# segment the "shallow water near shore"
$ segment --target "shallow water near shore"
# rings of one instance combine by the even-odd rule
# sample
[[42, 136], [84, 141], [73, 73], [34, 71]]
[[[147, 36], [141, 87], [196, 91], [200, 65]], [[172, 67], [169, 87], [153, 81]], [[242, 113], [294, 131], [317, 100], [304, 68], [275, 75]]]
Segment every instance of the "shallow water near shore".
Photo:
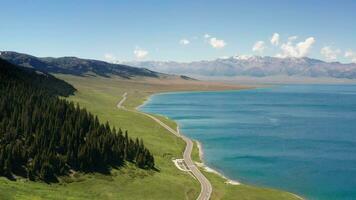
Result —
[[356, 199], [356, 85], [282, 85], [276, 87], [237, 91], [172, 93], [153, 95], [140, 110], [164, 115], [178, 122], [183, 133], [193, 139], [200, 141], [204, 150], [204, 161], [208, 166], [221, 172], [226, 176], [244, 183], [287, 190], [310, 199], [337, 200], [345, 200]]

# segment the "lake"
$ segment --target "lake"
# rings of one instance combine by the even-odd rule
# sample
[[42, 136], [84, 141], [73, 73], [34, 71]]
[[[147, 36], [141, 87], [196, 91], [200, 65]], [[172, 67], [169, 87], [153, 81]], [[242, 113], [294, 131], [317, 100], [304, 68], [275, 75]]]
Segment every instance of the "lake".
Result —
[[176, 121], [185, 135], [202, 143], [204, 154], [204, 162], [210, 167], [215, 169], [231, 179], [237, 180], [243, 183], [280, 189], [296, 193], [309, 199], [336, 200], [347, 200], [356, 199], [356, 85], [281, 85], [268, 88], [234, 91], [212, 92], [190, 92], [168, 93], [154, 95], [141, 109], [142, 111], [164, 115]]

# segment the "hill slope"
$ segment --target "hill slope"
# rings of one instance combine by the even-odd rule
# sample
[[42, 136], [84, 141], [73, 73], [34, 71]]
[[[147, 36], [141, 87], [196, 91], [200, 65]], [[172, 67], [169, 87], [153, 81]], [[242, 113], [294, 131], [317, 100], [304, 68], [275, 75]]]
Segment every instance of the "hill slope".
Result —
[[8, 51], [2, 51], [0, 54], [0, 58], [4, 59], [14, 64], [26, 67], [33, 68], [37, 70], [44, 71], [50, 73], [57, 73], [77, 75], [84, 75], [91, 72], [103, 76], [116, 75], [125, 78], [129, 78], [137, 76], [150, 77], [158, 77], [162, 75], [162, 74], [146, 69], [142, 68], [131, 67], [126, 65], [114, 64], [96, 60], [86, 59], [82, 59], [74, 57], [69, 57], [51, 58], [53, 57], [39, 58], [34, 56]]
[[73, 86], [62, 80], [56, 78], [52, 75], [45, 72], [41, 72], [36, 70], [20, 67], [15, 66], [4, 60], [0, 58], [0, 80], [1, 86], [12, 83], [12, 85], [16, 85], [21, 84], [28, 86], [34, 89], [43, 90], [47, 93], [53, 95], [58, 95], [68, 97], [69, 95], [73, 95], [76, 90]]
[[40, 73], [32, 69], [22, 68], [0, 59], [0, 175], [14, 180], [18, 175], [32, 180], [57, 181], [58, 176], [67, 175], [72, 171], [109, 173], [111, 168], [120, 166], [127, 161], [134, 163], [137, 167], [152, 169], [154, 165], [153, 157], [141, 141], [128, 138], [127, 131], [124, 136], [121, 130], [111, 129], [108, 123], [104, 125], [100, 123], [97, 117], [75, 105], [57, 97], [59, 95], [69, 96], [75, 90], [71, 85], [48, 74]]

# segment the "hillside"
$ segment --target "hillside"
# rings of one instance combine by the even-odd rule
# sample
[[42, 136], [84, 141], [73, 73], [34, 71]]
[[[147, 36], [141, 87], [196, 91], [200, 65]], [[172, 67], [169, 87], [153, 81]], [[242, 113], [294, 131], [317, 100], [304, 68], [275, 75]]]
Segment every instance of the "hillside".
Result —
[[2, 51], [0, 54], [0, 58], [4, 59], [14, 64], [26, 67], [33, 68], [37, 70], [44, 71], [50, 73], [57, 73], [77, 75], [81, 76], [89, 73], [93, 73], [98, 75], [107, 77], [111, 75], [119, 76], [125, 78], [131, 78], [136, 76], [149, 77], [159, 77], [163, 74], [152, 71], [147, 69], [141, 68], [132, 67], [125, 65], [116, 64], [108, 63], [103, 61], [87, 59], [83, 59], [74, 57], [66, 57], [54, 58], [50, 57], [42, 58], [20, 53], [8, 51]]
[[14, 85], [22, 84], [31, 88], [45, 91], [47, 93], [53, 95], [58, 95], [68, 97], [69, 95], [73, 95], [76, 90], [73, 86], [62, 80], [56, 78], [52, 75], [48, 73], [26, 68], [20, 67], [15, 66], [4, 60], [0, 58], [0, 76], [1, 86], [3, 87], [8, 84], [12, 83]]
[[164, 73], [177, 74], [194, 75], [215, 77], [219, 76], [224, 77], [244, 76], [259, 77], [282, 76], [287, 76], [291, 77], [295, 76], [308, 77], [315, 77], [319, 78], [324, 77], [337, 78], [356, 79], [356, 63], [343, 64], [338, 62], [326, 62], [319, 60], [305, 57], [301, 58], [291, 57], [284, 58], [252, 56], [236, 56], [235, 57], [216, 59], [217, 60], [187, 62], [187, 63], [168, 61], [161, 61], [126, 62], [123, 64], [139, 67], [143, 67], [152, 70]]
[[10, 179], [21, 177], [34, 181], [41, 180], [48, 182], [56, 182], [60, 176], [68, 175], [74, 172], [93, 172], [110, 173], [111, 167], [120, 167], [127, 161], [133, 163], [138, 167], [148, 169], [154, 169], [154, 160], [152, 155], [144, 145], [142, 140], [134, 140], [121, 130], [112, 129], [108, 123], [104, 124], [100, 123], [97, 117], [83, 109], [63, 99], [58, 98], [58, 95], [68, 96], [74, 93], [75, 89], [71, 85], [48, 74], [16, 66], [0, 58], [0, 176], [4, 176]]

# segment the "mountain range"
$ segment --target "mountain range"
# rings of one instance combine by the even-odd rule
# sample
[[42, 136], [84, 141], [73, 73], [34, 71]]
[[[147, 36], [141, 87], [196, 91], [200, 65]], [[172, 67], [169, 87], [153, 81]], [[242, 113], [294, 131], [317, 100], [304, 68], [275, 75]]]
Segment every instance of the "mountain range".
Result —
[[236, 57], [223, 58], [207, 61], [184, 62], [162, 61], [145, 61], [125, 62], [122, 64], [139, 67], [143, 67], [152, 70], [164, 73], [175, 74], [181, 74], [193, 76], [195, 75], [202, 76], [211, 76], [209, 77], [220, 76], [230, 77], [239, 76], [264, 77], [283, 75], [281, 76], [315, 77], [326, 77], [337, 78], [356, 79], [356, 63], [344, 64], [337, 62], [327, 62], [320, 60], [306, 57], [298, 58], [294, 57], [280, 58], [276, 57], [246, 56], [234, 56]]
[[116, 75], [125, 78], [131, 78], [136, 76], [151, 77], [159, 77], [164, 74], [159, 73], [143, 68], [138, 68], [120, 64], [115, 64], [97, 60], [87, 59], [83, 59], [75, 57], [59, 57], [61, 58], [45, 57], [41, 58], [26, 54], [8, 51], [0, 51], [0, 58], [7, 60], [13, 64], [25, 67], [33, 68], [37, 70], [42, 72], [67, 74], [80, 75], [80, 76], [92, 73], [102, 76], [106, 77], [112, 75]]
[[248, 77], [273, 77], [277, 76], [296, 77], [329, 78], [356, 79], [356, 63], [345, 64], [338, 62], [327, 62], [320, 60], [306, 57], [298, 58], [294, 57], [280, 58], [276, 57], [246, 56], [237, 56], [212, 60], [208, 60], [189, 62], [161, 61], [138, 61], [115, 63], [111, 63], [103, 61], [90, 59], [83, 59], [75, 57], [61, 57], [57, 58], [49, 57], [36, 57], [31, 55], [9, 51], [0, 51], [0, 57], [14, 64], [35, 69], [43, 72], [79, 75], [95, 74], [107, 77], [112, 75], [116, 75], [125, 78], [131, 78], [137, 76], [158, 78], [170, 76], [166, 74], [176, 74], [181, 75], [180, 78], [187, 79], [192, 79], [187, 76], [206, 77], [237, 77], [241, 76]]

